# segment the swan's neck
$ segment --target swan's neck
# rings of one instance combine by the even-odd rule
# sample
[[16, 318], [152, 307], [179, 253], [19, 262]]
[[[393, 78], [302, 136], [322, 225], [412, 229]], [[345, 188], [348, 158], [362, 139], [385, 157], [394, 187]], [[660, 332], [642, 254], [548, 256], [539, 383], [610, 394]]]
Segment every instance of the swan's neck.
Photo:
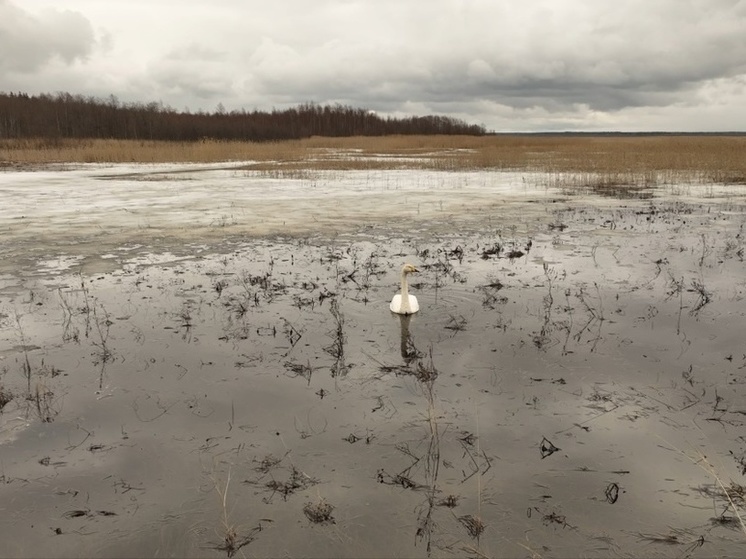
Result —
[[409, 309], [409, 301], [407, 275], [403, 272], [401, 276], [401, 291], [402, 307], [405, 311]]

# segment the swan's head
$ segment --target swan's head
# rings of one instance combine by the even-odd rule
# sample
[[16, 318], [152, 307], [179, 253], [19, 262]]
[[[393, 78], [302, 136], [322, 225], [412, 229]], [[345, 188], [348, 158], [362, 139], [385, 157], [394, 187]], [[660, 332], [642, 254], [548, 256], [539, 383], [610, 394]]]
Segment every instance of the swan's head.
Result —
[[409, 274], [418, 272], [417, 268], [414, 265], [410, 264], [405, 264], [402, 268], [402, 274]]

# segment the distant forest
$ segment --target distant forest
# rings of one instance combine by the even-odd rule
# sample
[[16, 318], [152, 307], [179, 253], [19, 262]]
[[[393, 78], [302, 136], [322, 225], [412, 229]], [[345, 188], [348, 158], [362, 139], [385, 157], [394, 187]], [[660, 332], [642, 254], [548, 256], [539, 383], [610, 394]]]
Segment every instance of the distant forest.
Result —
[[205, 139], [260, 141], [272, 141], [320, 136], [339, 137], [343, 136], [424, 135], [440, 134], [451, 135], [485, 135], [484, 126], [470, 125], [463, 121], [445, 116], [424, 116], [401, 118], [382, 118], [372, 111], [341, 105], [323, 106], [312, 103], [303, 104], [291, 109], [266, 111], [225, 111], [220, 104], [214, 112], [179, 112], [159, 102], [141, 103], [122, 103], [113, 95], [105, 99], [61, 93], [32, 96], [22, 93], [0, 93], [0, 139], [49, 138], [162, 140], [177, 141], [193, 141]]

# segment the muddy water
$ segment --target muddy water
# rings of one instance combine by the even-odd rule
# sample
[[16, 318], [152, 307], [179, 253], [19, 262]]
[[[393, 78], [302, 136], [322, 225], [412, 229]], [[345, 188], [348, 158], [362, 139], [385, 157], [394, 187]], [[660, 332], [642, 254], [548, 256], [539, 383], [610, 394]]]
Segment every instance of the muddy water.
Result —
[[[616, 197], [551, 189], [541, 175], [396, 171], [318, 173], [278, 180], [233, 167], [84, 167], [1, 175], [0, 362], [0, 556], [493, 556], [497, 557], [742, 556], [744, 539], [735, 509], [744, 511], [746, 349], [744, 345], [746, 188], [667, 186]], [[422, 311], [407, 319], [389, 313], [388, 304], [405, 261], [421, 269], [410, 281]]]

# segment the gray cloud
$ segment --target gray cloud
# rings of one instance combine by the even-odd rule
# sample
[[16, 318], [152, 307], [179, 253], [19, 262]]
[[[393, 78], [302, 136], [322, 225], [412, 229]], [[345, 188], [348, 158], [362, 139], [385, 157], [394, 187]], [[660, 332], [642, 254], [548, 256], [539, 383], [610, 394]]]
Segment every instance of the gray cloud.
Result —
[[[109, 11], [87, 0], [66, 0], [66, 5], [80, 13], [46, 10], [32, 15], [6, 0], [0, 0], [0, 79], [41, 91], [57, 90], [67, 83], [81, 84], [83, 94], [116, 94], [124, 100], [147, 101], [159, 99], [172, 106], [211, 110], [220, 102], [230, 109], [282, 107], [308, 101], [346, 103], [396, 115], [429, 112], [452, 115], [497, 129], [612, 128], [670, 128], [719, 122], [746, 130], [746, 101], [742, 91], [746, 73], [746, 2], [735, 0], [628, 0], [612, 3], [593, 0], [533, 0], [529, 2], [482, 0], [317, 0], [311, 9], [305, 0], [280, 0], [264, 3], [227, 0], [211, 4], [193, 0], [113, 0]], [[52, 63], [86, 60], [71, 74]], [[108, 40], [97, 42], [87, 18], [94, 20], [98, 34]], [[53, 0], [33, 0], [52, 7]]]
[[[485, 13], [467, 14], [464, 27], [446, 28], [431, 20], [430, 33], [421, 31], [409, 41], [368, 43], [326, 43], [302, 50], [267, 39], [254, 51], [251, 65], [261, 90], [268, 95], [296, 96], [304, 93], [323, 98], [387, 100], [393, 98], [439, 103], [485, 99], [521, 108], [537, 105], [551, 109], [582, 104], [598, 110], [614, 110], [628, 107], [665, 105], [684, 99], [698, 83], [724, 76], [735, 76], [746, 72], [746, 18], [740, 5], [733, 2], [623, 2], [627, 9], [610, 7], [608, 3], [566, 2], [567, 6], [585, 7], [583, 14], [568, 10], [557, 12], [547, 8], [523, 13], [520, 18], [525, 27], [513, 31], [505, 20], [494, 20], [491, 27], [481, 20]], [[475, 36], [465, 37], [465, 29]]]
[[6, 0], [0, 0], [0, 71], [27, 73], [38, 71], [45, 63], [57, 57], [66, 63], [70, 63], [77, 59], [82, 59], [91, 53], [95, 42], [93, 30], [89, 21], [80, 14], [66, 10], [46, 10], [37, 15], [32, 15]]
[[231, 96], [233, 87], [233, 79], [231, 75], [231, 67], [226, 53], [193, 43], [180, 50], [167, 53], [164, 57], [154, 62], [148, 69], [148, 74], [156, 87], [161, 89], [167, 96], [192, 97], [202, 100], [210, 100]]

